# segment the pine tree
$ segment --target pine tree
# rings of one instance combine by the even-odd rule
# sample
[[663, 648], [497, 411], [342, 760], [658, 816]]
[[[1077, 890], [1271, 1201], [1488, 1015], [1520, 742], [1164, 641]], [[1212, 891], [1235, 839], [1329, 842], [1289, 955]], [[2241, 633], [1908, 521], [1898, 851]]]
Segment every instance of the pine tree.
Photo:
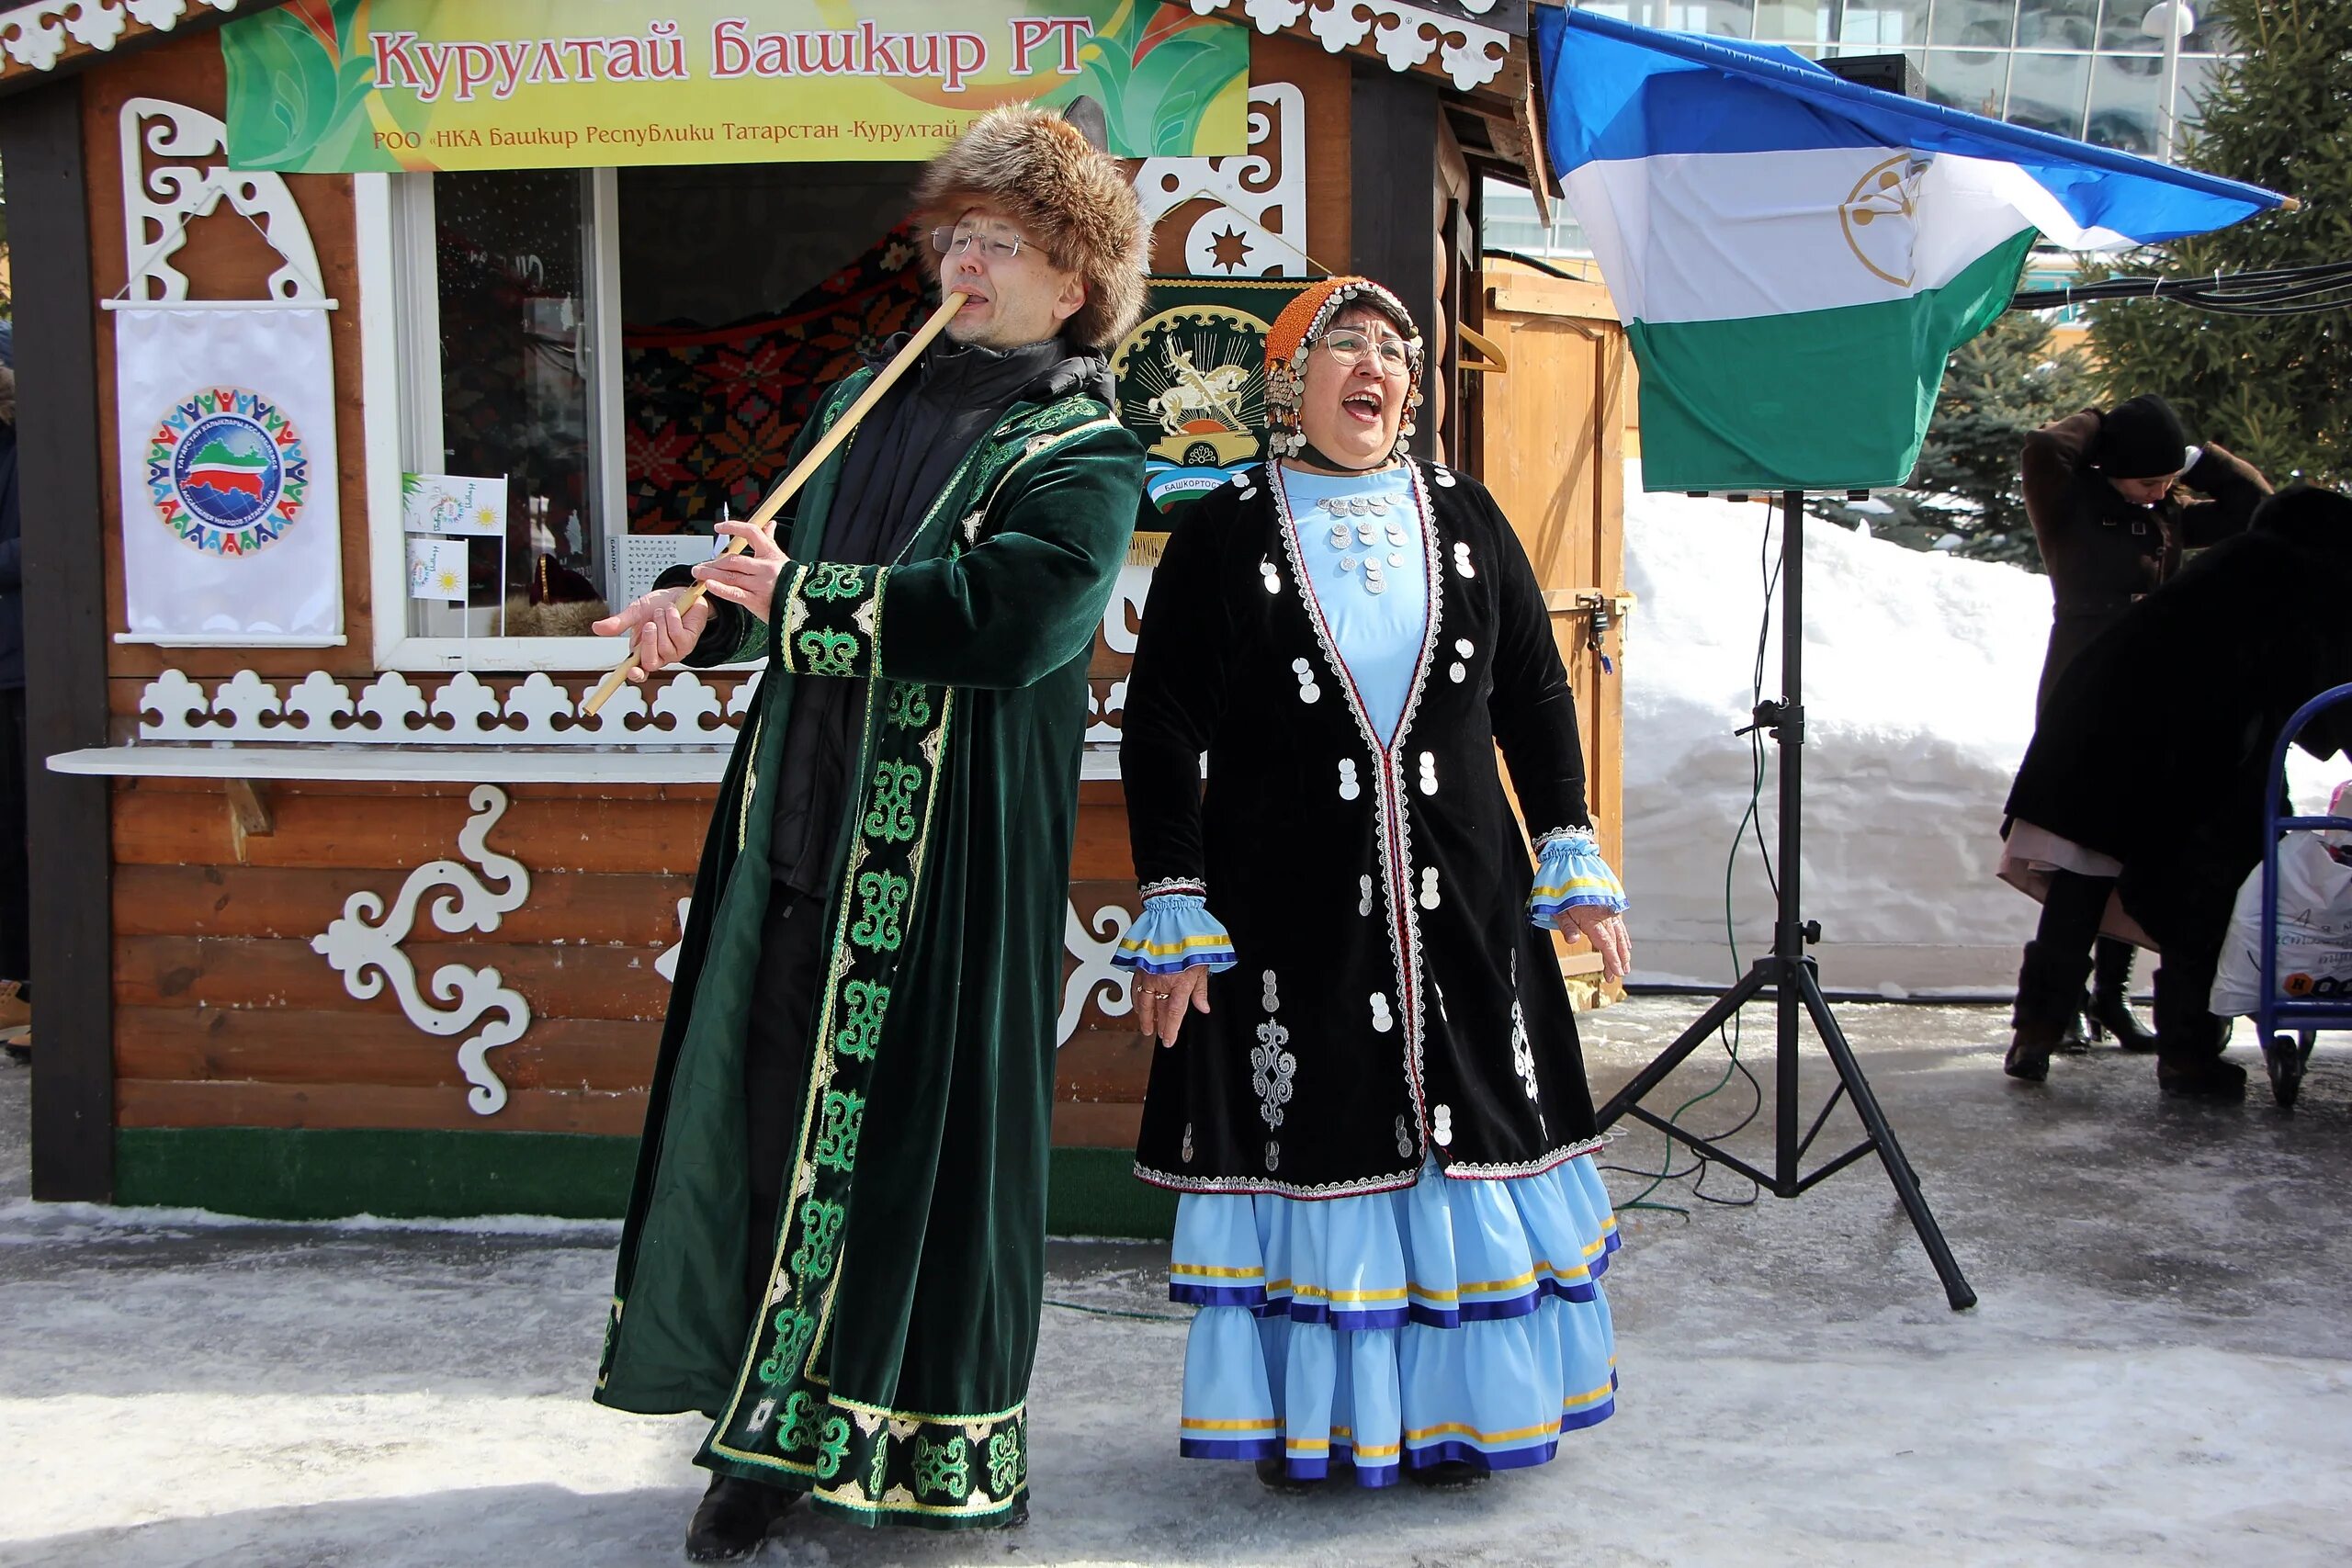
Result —
[[[2200, 8], [2228, 24], [2244, 53], [2221, 66], [2200, 105], [2201, 121], [2182, 139], [2181, 163], [2301, 197], [2308, 205], [2301, 211], [2267, 213], [2229, 228], [2125, 259], [2115, 271], [2186, 277], [2352, 260], [2352, 4], [2346, 0], [2211, 0]], [[2221, 316], [2160, 299], [2105, 302], [2090, 309], [2090, 344], [2107, 401], [2156, 390], [2178, 407], [2193, 439], [2215, 439], [2283, 485], [2292, 475], [2335, 486], [2352, 482], [2352, 306], [2315, 314], [2267, 319]]]

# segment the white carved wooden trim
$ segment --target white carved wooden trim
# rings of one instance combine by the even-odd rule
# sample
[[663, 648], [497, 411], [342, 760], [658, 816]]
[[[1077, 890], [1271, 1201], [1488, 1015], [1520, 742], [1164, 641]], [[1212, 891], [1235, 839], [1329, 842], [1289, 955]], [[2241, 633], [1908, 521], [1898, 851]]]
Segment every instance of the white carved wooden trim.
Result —
[[676, 900], [675, 909], [679, 933], [677, 941], [653, 962], [653, 970], [664, 980], [674, 985], [692, 901], [691, 897], [682, 897]]
[[[1374, 48], [1392, 71], [1403, 72], [1423, 64], [1433, 53], [1458, 90], [1466, 92], [1494, 80], [1510, 58], [1511, 36], [1502, 29], [1392, 0], [1189, 0], [1193, 11], [1201, 16], [1239, 9], [1263, 33], [1271, 35], [1305, 20], [1310, 31], [1329, 53], [1356, 49], [1370, 36]], [[1465, 2], [1465, 8], [1484, 13], [1492, 9], [1493, 0], [1485, 5]]]
[[[485, 839], [509, 806], [504, 792], [487, 784], [477, 786], [469, 796], [474, 814], [458, 834], [458, 848], [472, 866], [438, 859], [412, 871], [388, 912], [381, 895], [365, 890], [350, 895], [344, 910], [310, 945], [342, 975], [350, 996], [366, 1001], [380, 994], [388, 981], [410, 1023], [427, 1033], [447, 1038], [472, 1029], [487, 1013], [499, 1015], [459, 1044], [457, 1062], [469, 1084], [468, 1105], [477, 1115], [493, 1115], [507, 1104], [507, 1089], [487, 1061], [489, 1051], [518, 1041], [532, 1020], [523, 996], [503, 985], [499, 971], [444, 964], [430, 977], [432, 997], [453, 1005], [436, 1008], [420, 990], [413, 963], [401, 946], [413, 928], [419, 901], [435, 887], [451, 890], [432, 904], [433, 921], [444, 933], [495, 932], [505, 915], [522, 907], [529, 896], [530, 876], [521, 863], [488, 849]], [[503, 885], [493, 891], [471, 866]]]
[[1106, 649], [1115, 655], [1132, 656], [1136, 650], [1139, 627], [1155, 568], [1129, 563], [1121, 568], [1102, 620], [1102, 632]]
[[[1104, 647], [1113, 654], [1132, 657], [1136, 649], [1140, 624], [1155, 568], [1130, 562], [1122, 566], [1100, 627]], [[1116, 744], [1121, 738], [1121, 722], [1127, 682], [1124, 678], [1113, 683], [1102, 697], [1090, 694], [1090, 725], [1084, 739], [1089, 745]]]
[[1057, 1044], [1065, 1044], [1071, 1038], [1090, 999], [1101, 990], [1102, 1013], [1111, 1018], [1125, 1017], [1134, 1009], [1130, 972], [1114, 966], [1111, 960], [1136, 916], [1118, 904], [1099, 907], [1090, 921], [1082, 920], [1074, 903], [1066, 904], [1065, 950], [1079, 962], [1065, 980], [1057, 1027]]
[[[111, 51], [133, 21], [158, 31], [171, 31], [193, 7], [188, 0], [45, 0], [0, 10], [0, 50], [13, 62], [43, 73], [52, 70], [71, 41], [97, 51]], [[236, 9], [240, 0], [196, 0], [210, 9], [226, 13]]]
[[141, 740], [512, 747], [584, 746], [707, 746], [729, 744], [756, 687], [756, 672], [726, 693], [687, 671], [648, 688], [626, 685], [590, 720], [580, 711], [597, 677], [565, 682], [534, 671], [503, 695], [471, 672], [458, 672], [429, 695], [401, 672], [387, 672], [355, 691], [323, 671], [312, 671], [287, 691], [248, 670], [209, 687], [174, 668], [148, 682], [141, 694]]
[[1098, 697], [1090, 692], [1090, 726], [1083, 738], [1088, 745], [1115, 745], [1122, 739], [1124, 705], [1128, 685], [1128, 679], [1123, 678], [1111, 683], [1103, 694]]
[[189, 281], [168, 263], [184, 244], [186, 224], [212, 212], [225, 197], [233, 210], [253, 220], [284, 260], [266, 282], [269, 300], [333, 306], [323, 294], [318, 260], [305, 220], [283, 179], [274, 173], [232, 171], [225, 163], [226, 128], [222, 121], [198, 109], [156, 98], [136, 96], [124, 102], [119, 118], [128, 288], [133, 303], [186, 302]]
[[1183, 239], [1184, 269], [1200, 276], [1261, 276], [1272, 266], [1281, 276], [1307, 276], [1306, 113], [1304, 94], [1295, 85], [1278, 82], [1251, 86], [1248, 95], [1249, 152], [1224, 157], [1156, 157], [1144, 162], [1134, 181], [1147, 226], [1190, 200], [1205, 197], [1218, 203], [1193, 222]]

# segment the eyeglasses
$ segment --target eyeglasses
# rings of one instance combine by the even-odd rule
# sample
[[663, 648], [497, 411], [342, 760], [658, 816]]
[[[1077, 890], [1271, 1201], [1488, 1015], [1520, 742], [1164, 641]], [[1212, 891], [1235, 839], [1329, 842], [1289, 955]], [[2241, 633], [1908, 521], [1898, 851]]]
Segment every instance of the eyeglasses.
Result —
[[1010, 261], [1026, 251], [1033, 252], [1051, 262], [1051, 254], [1035, 243], [1017, 237], [1000, 237], [960, 226], [942, 226], [930, 231], [930, 243], [934, 250], [944, 255], [953, 255], [976, 248], [980, 255], [990, 262]]
[[1329, 331], [1319, 341], [1339, 366], [1351, 368], [1360, 364], [1368, 354], [1377, 353], [1384, 373], [1408, 374], [1410, 363], [1406, 344], [1400, 337], [1387, 336], [1375, 339], [1372, 334], [1349, 329]]

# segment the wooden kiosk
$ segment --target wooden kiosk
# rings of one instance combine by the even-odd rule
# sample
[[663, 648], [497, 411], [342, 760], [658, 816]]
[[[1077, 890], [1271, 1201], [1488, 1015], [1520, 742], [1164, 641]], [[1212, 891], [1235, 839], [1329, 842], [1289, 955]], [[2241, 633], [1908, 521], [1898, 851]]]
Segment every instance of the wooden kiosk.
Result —
[[[772, 480], [817, 377], [920, 300], [891, 236], [913, 164], [837, 161], [558, 169], [286, 175], [230, 169], [222, 33], [275, 6], [65, 0], [0, 9], [0, 157], [11, 200], [30, 725], [36, 1035], [33, 1147], [37, 1197], [205, 1207], [252, 1215], [616, 1213], [625, 1197], [689, 882], [748, 678], [675, 675], [582, 720], [578, 705], [619, 650], [583, 633], [586, 619]], [[1523, 0], [1193, 0], [1158, 7], [1157, 28], [1224, 14], [1248, 28], [1248, 153], [1142, 160], [1136, 172], [1170, 288], [1366, 272], [1396, 287], [1439, 344], [1419, 442], [1487, 479], [1531, 547], [1586, 714], [1595, 813], [1616, 856], [1621, 700], [1600, 656], [1620, 652], [1625, 344], [1599, 291], [1480, 254], [1480, 182], [1497, 176], [1549, 197]], [[123, 348], [141, 305], [243, 303], [324, 316], [333, 412], [305, 420], [311, 505], [331, 498], [331, 629], [249, 639], [153, 633], [155, 500], [123, 459]], [[1110, 954], [1138, 908], [1116, 777], [1122, 683], [1157, 550], [1148, 518], [1095, 650], [1094, 714], [1070, 891], [1053, 1223], [1063, 1233], [1154, 1235], [1173, 1205], [1126, 1174], [1148, 1059]], [[415, 474], [506, 478], [502, 527], [417, 552]], [[412, 597], [435, 571], [466, 580], [447, 600]], [[548, 7], [516, 0], [518, 30]]]

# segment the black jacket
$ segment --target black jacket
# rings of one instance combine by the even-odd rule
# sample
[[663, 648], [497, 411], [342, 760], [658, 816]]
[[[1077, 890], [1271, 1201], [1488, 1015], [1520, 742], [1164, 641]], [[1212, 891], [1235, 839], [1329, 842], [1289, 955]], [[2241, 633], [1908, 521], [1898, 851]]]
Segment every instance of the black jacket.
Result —
[[2177, 491], [2149, 508], [2128, 502], [2088, 461], [2104, 418], [2098, 410], [2085, 410], [2029, 434], [2021, 459], [2024, 502], [2053, 593], [2053, 626], [2038, 694], [2038, 705], [2045, 704], [2065, 667], [2136, 600], [2151, 592], [2178, 568], [2184, 550], [2206, 547], [2244, 531], [2270, 487], [2258, 471], [2215, 444], [2203, 446], [2199, 462], [2183, 476], [2183, 487], [2210, 499], [2186, 502]]
[[[2007, 812], [2124, 863], [2120, 889], [2127, 909], [2162, 941], [2167, 909], [2183, 899], [2228, 898], [2261, 858], [2263, 810], [2272, 797], [2271, 752], [2292, 711], [2327, 688], [2352, 681], [2352, 499], [2299, 486], [2264, 502], [2249, 532], [2211, 547], [2155, 592], [2126, 609], [2106, 634], [2079, 654], [2054, 685], [2007, 801]], [[2339, 708], [2305, 731], [2301, 744], [2324, 758], [2352, 741], [2352, 712]]]
[[[910, 540], [973, 446], [1016, 401], [1046, 400], [1091, 387], [1106, 404], [1112, 401], [1107, 364], [1101, 355], [1072, 351], [1057, 340], [1004, 352], [941, 340], [890, 389], [848, 440], [838, 492], [828, 514], [822, 559], [857, 564], [887, 563]], [[831, 893], [842, 818], [849, 808], [857, 736], [863, 724], [865, 681], [803, 676], [788, 721], [770, 858], [781, 885], [820, 898]], [[695, 650], [730, 650], [741, 645], [744, 610], [713, 598], [714, 615]], [[896, 337], [880, 347], [882, 360], [895, 355], [904, 339]], [[666, 587], [686, 580], [676, 572], [659, 580]], [[779, 536], [789, 531], [789, 514], [776, 525]]]
[[1499, 1178], [1539, 1172], [1594, 1145], [1595, 1118], [1553, 940], [1526, 915], [1534, 862], [1497, 768], [1498, 743], [1535, 834], [1589, 823], [1575, 705], [1537, 581], [1510, 525], [1474, 479], [1416, 462], [1425, 516], [1430, 616], [1415, 682], [1396, 738], [1380, 745], [1326, 636], [1262, 466], [1185, 508], [1154, 577], [1125, 699], [1121, 753], [1135, 863], [1148, 895], [1163, 884], [1205, 882], [1208, 908], [1228, 930], [1239, 964], [1208, 980], [1211, 1012], [1188, 1019], [1174, 1047], [1154, 1052], [1137, 1154], [1137, 1176], [1163, 1187], [1321, 1198], [1409, 1186], [1430, 1154], [1453, 1176]]

